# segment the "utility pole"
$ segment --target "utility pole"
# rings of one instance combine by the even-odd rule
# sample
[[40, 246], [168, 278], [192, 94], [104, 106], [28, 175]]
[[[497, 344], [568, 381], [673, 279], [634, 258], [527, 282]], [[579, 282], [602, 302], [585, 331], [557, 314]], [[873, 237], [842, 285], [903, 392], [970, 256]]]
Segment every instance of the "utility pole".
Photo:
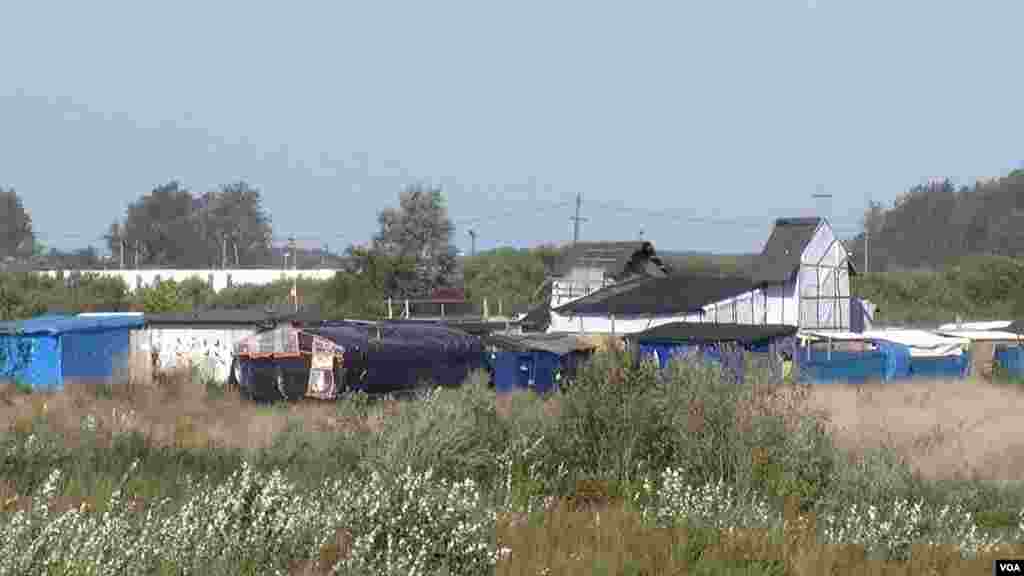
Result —
[[233, 240], [233, 244], [235, 260], [235, 268], [238, 268], [240, 265], [239, 256], [238, 245], [236, 240]]
[[227, 235], [222, 236], [222, 269], [227, 269]]
[[579, 239], [579, 225], [581, 221], [585, 221], [588, 219], [580, 217], [580, 212], [582, 200], [582, 196], [581, 193], [577, 193], [576, 198], [575, 216], [570, 219], [574, 221], [574, 227], [573, 244], [575, 245]]
[[124, 270], [125, 262], [125, 248], [126, 240], [123, 238], [119, 238], [120, 256], [120, 269]]
[[477, 234], [475, 230], [471, 229], [467, 231], [471, 239], [471, 256], [475, 256], [475, 250], [476, 238]]
[[865, 232], [864, 241], [864, 273], [866, 274], [869, 269], [869, 240], [871, 224], [870, 218], [872, 206], [870, 195], [868, 198], [868, 205], [865, 219], [864, 234]]
[[140, 268], [140, 247], [138, 239], [136, 242], [135, 259], [135, 268], [138, 269]]
[[294, 309], [297, 314], [299, 308], [297, 288], [297, 254], [295, 241], [295, 237], [289, 237], [289, 248], [293, 255], [292, 259], [293, 267], [293, 280], [292, 295], [294, 299]]

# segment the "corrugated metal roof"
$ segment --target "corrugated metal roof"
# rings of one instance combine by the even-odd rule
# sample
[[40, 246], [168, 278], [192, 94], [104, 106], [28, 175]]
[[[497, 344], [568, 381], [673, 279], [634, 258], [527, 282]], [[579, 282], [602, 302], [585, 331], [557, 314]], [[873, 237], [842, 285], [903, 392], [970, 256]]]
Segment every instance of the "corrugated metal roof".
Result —
[[46, 334], [55, 335], [72, 332], [87, 332], [120, 329], [128, 329], [141, 327], [144, 323], [143, 318], [138, 316], [112, 316], [90, 317], [59, 315], [43, 315], [35, 318], [4, 323], [0, 325], [0, 332], [10, 334]]

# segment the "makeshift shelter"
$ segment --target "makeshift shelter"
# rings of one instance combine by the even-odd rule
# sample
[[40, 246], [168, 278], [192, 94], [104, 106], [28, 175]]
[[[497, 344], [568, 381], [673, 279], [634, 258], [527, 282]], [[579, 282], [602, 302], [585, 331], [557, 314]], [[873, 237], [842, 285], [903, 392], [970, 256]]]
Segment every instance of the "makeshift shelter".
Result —
[[667, 275], [667, 269], [656, 253], [652, 243], [643, 241], [622, 241], [618, 242], [579, 242], [564, 248], [552, 274], [551, 300], [550, 305], [555, 308], [596, 291], [635, 276], [646, 276], [663, 277]]
[[558, 388], [565, 381], [574, 377], [577, 364], [596, 348], [594, 344], [572, 334], [545, 334], [525, 336], [515, 336], [494, 334], [485, 338], [486, 358], [495, 389], [500, 393], [521, 389], [530, 389], [542, 394]]
[[567, 333], [634, 334], [660, 325], [678, 322], [700, 322], [702, 318], [702, 307], [711, 302], [749, 290], [752, 281], [742, 276], [724, 276], [693, 274], [679, 274], [665, 277], [640, 276], [612, 285], [553, 309], [548, 331], [552, 333]]
[[751, 288], [703, 306], [705, 321], [747, 324], [784, 324], [806, 329], [850, 330], [852, 325], [859, 327], [871, 322], [864, 317], [851, 324], [851, 313], [866, 314], [864, 308], [851, 304], [850, 277], [856, 271], [849, 253], [824, 218], [781, 218], [776, 220], [773, 231], [753, 266]]
[[948, 324], [940, 327], [939, 332], [945, 335], [958, 337], [970, 341], [970, 372], [972, 376], [983, 378], [991, 378], [997, 365], [1006, 371], [1011, 377], [1024, 377], [1024, 321], [993, 321], [958, 324]]
[[132, 350], [152, 357], [152, 369], [156, 371], [166, 371], [178, 368], [199, 368], [205, 377], [220, 383], [228, 382], [234, 346], [239, 341], [274, 323], [273, 313], [260, 308], [244, 309], [212, 309], [181, 313], [146, 314], [144, 327], [132, 333]]
[[796, 334], [796, 327], [783, 325], [756, 325], [677, 322], [656, 327], [630, 337], [636, 344], [636, 350], [641, 358], [653, 358], [661, 368], [665, 368], [673, 358], [691, 358], [698, 357], [721, 364], [733, 372], [738, 381], [744, 378], [744, 352], [770, 352], [769, 358], [775, 360], [781, 355], [776, 346]]
[[378, 323], [343, 321], [303, 327], [284, 325], [254, 335], [241, 341], [236, 350], [237, 381], [244, 392], [258, 399], [298, 398], [304, 395], [324, 399], [332, 399], [345, 390], [360, 390], [370, 393], [386, 393], [415, 388], [427, 381], [442, 385], [457, 385], [462, 383], [472, 370], [482, 367], [482, 347], [477, 337], [440, 325], [416, 323]]
[[142, 317], [129, 315], [83, 317], [56, 315], [49, 315], [26, 320], [3, 323], [0, 327], [0, 362], [3, 378], [30, 385], [34, 390], [60, 390], [70, 382], [107, 382], [122, 375], [127, 365], [131, 330], [142, 325]]
[[[802, 377], [814, 382], [845, 381], [849, 382], [888, 381], [922, 377], [933, 378], [965, 378], [970, 364], [966, 350], [969, 342], [965, 339], [946, 336], [922, 330], [892, 329], [888, 330], [871, 330], [861, 333], [822, 331], [804, 331], [800, 333], [801, 346], [797, 356]], [[852, 344], [862, 345], [855, 348]]]

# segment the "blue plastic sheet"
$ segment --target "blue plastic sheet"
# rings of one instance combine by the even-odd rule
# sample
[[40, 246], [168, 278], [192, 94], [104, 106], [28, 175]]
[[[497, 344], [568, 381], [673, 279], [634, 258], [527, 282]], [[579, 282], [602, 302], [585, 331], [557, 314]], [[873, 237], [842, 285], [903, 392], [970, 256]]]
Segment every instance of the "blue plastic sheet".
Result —
[[1009, 376], [1017, 378], [1024, 377], [1024, 347], [1018, 346], [999, 346], [995, 352], [995, 359], [999, 366], [1008, 372]]
[[858, 352], [840, 351], [800, 348], [797, 357], [801, 379], [813, 382], [840, 382], [861, 383], [869, 381], [889, 381], [909, 378], [911, 373], [909, 348], [904, 345], [886, 342], [877, 342], [878, 349], [873, 351]]
[[914, 378], [959, 379], [966, 378], [969, 366], [968, 356], [964, 354], [959, 356], [916, 358], [911, 358], [910, 365], [910, 375]]
[[34, 390], [60, 390], [63, 384], [61, 376], [59, 336], [45, 334], [23, 335], [0, 335], [0, 362], [2, 362], [2, 379], [28, 385]]

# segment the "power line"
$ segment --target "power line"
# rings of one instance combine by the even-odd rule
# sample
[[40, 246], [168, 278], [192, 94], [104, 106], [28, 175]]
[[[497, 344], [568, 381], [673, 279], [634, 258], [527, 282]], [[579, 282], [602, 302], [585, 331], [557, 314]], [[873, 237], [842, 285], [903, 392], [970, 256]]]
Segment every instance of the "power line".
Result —
[[[452, 222], [456, 225], [476, 224], [524, 214], [522, 209], [515, 209], [492, 215], [462, 219]], [[547, 203], [542, 207], [532, 211], [530, 214], [538, 214], [559, 208], [565, 207], [571, 204], [571, 200], [557, 203]]]

